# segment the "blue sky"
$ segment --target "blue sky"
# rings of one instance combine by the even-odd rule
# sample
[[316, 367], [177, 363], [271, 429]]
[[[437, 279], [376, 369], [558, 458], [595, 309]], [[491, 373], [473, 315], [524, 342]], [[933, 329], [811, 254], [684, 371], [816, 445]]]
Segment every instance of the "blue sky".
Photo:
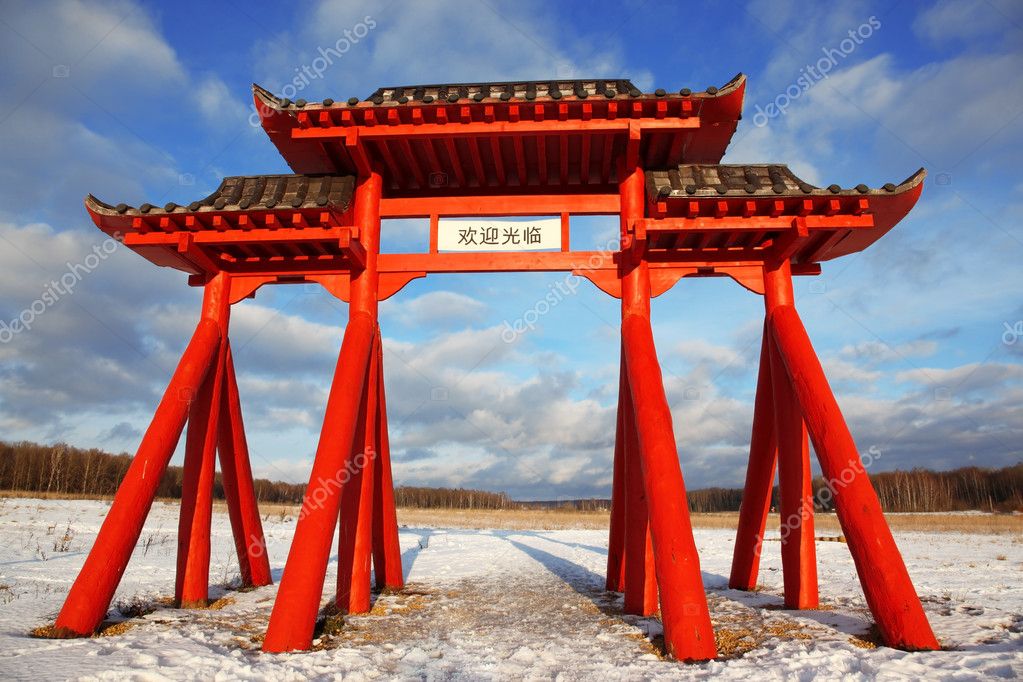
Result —
[[[0, 438], [70, 443], [132, 453], [197, 318], [200, 296], [178, 272], [157, 268], [122, 247], [109, 253], [80, 203], [88, 192], [115, 203], [186, 202], [208, 194], [225, 175], [289, 172], [274, 146], [249, 120], [253, 81], [278, 91], [348, 31], [352, 47], [301, 90], [306, 99], [365, 97], [378, 86], [432, 82], [589, 77], [629, 77], [643, 89], [720, 86], [740, 71], [749, 75], [745, 114], [725, 161], [787, 163], [804, 179], [819, 185], [898, 182], [922, 166], [930, 173], [921, 201], [908, 219], [866, 252], [824, 265], [823, 276], [796, 281], [797, 304], [861, 449], [877, 448], [876, 471], [912, 467], [1003, 466], [1023, 460], [1023, 277], [1023, 179], [1017, 170], [1023, 139], [1023, 5], [997, 0], [925, 3], [588, 3], [583, 14], [574, 3], [473, 1], [441, 2], [162, 3], [120, 2], [1, 2], [0, 13], [0, 322], [11, 322], [41, 298], [49, 282], [98, 253], [74, 290], [32, 315], [31, 330], [0, 339]], [[505, 490], [520, 499], [608, 495], [618, 371], [618, 303], [585, 283], [512, 344], [501, 342], [503, 323], [517, 320], [564, 275], [433, 276], [415, 282], [381, 307], [396, 482]], [[689, 280], [653, 301], [653, 325], [688, 486], [741, 485], [747, 453], [763, 306], [761, 300], [729, 280]], [[268, 287], [233, 309], [232, 334], [254, 468], [259, 477], [306, 481], [346, 315], [345, 306], [314, 287]], [[425, 248], [421, 221], [392, 221], [383, 225], [385, 250]], [[613, 218], [575, 221], [572, 246], [587, 249], [618, 229]], [[798, 79], [828, 53], [834, 57], [827, 78]], [[757, 116], [772, 103], [786, 107], [778, 116]]]

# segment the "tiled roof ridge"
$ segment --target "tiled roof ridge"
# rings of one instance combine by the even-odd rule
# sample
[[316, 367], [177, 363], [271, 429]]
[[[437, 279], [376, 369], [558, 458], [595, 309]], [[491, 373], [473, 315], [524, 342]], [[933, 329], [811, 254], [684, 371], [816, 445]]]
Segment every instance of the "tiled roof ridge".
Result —
[[234, 176], [224, 178], [218, 188], [208, 196], [185, 205], [169, 202], [161, 207], [146, 202], [135, 208], [123, 203], [115, 205], [107, 204], [90, 194], [86, 199], [86, 205], [97, 213], [127, 215], [161, 215], [178, 213], [311, 208], [333, 206], [345, 210], [350, 205], [354, 187], [354, 177], [347, 175], [309, 175], [282, 174], [276, 175]]
[[740, 73], [720, 88], [712, 86], [703, 91], [694, 91], [689, 88], [672, 91], [659, 88], [650, 93], [643, 93], [628, 79], [599, 78], [435, 84], [381, 87], [366, 98], [351, 97], [343, 101], [326, 98], [318, 102], [298, 98], [294, 100], [278, 97], [268, 90], [256, 84], [252, 85], [254, 94], [265, 104], [282, 110], [312, 108], [320, 108], [416, 104], [420, 105], [504, 101], [555, 101], [563, 99], [583, 100], [591, 97], [609, 99], [662, 99], [694, 98], [701, 99], [726, 96], [745, 82], [745, 75]]
[[664, 198], [731, 196], [776, 196], [789, 195], [826, 196], [886, 194], [908, 191], [922, 182], [927, 172], [922, 167], [901, 183], [886, 183], [879, 188], [872, 188], [863, 183], [851, 188], [843, 188], [835, 183], [825, 188], [815, 186], [799, 178], [785, 164], [681, 164], [675, 168], [645, 171], [648, 195]]

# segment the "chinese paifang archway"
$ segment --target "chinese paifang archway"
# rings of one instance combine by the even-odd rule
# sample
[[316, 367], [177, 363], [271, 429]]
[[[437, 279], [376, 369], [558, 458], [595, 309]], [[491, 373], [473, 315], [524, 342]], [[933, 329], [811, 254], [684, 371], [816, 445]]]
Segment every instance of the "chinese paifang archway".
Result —
[[[650, 301], [686, 277], [729, 277], [764, 298], [766, 310], [751, 445], [730, 581], [732, 589], [754, 590], [775, 472], [779, 481], [785, 606], [798, 610], [818, 607], [808, 434], [820, 461], [871, 612], [886, 645], [924, 651], [938, 646], [845, 422], [793, 303], [792, 276], [819, 275], [820, 263], [863, 250], [885, 235], [913, 207], [922, 190], [923, 170], [898, 185], [815, 188], [782, 165], [719, 165], [740, 117], [746, 79], [740, 75], [718, 90], [641, 93], [627, 79], [381, 87], [366, 100], [293, 102], [254, 86], [255, 104], [264, 129], [295, 174], [226, 178], [213, 195], [187, 205], [110, 206], [90, 196], [85, 204], [96, 225], [153, 263], [189, 273], [189, 285], [205, 287], [201, 318], [56, 622], [58, 634], [86, 636], [99, 627], [138, 539], [159, 482], [187, 421], [175, 602], [182, 607], [204, 605], [208, 599], [211, 503], [217, 452], [243, 581], [257, 587], [271, 582], [250, 467], [228, 334], [229, 308], [267, 284], [316, 282], [351, 306], [305, 498], [263, 644], [264, 652], [310, 649], [336, 526], [340, 522], [336, 606], [345, 613], [369, 612], [372, 576], [378, 588], [400, 588], [403, 581], [390, 467], [378, 304], [412, 280], [436, 273], [558, 271], [582, 276], [622, 303], [621, 365], [606, 589], [624, 593], [625, 612], [648, 616], [660, 609], [667, 653], [685, 661], [715, 658], [715, 642], [691, 526], [676, 441], [651, 331]], [[438, 249], [439, 221], [459, 217], [560, 216], [561, 250], [470, 253]], [[610, 253], [569, 249], [571, 218], [580, 215], [620, 215], [620, 250]], [[431, 245], [426, 253], [379, 254], [381, 218], [428, 218]]]

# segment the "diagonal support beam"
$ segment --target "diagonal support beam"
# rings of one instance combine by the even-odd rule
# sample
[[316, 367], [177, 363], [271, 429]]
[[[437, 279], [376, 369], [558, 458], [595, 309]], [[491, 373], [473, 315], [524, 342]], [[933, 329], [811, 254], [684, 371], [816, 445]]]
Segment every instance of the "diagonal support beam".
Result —
[[376, 378], [378, 385], [377, 443], [378, 447], [374, 477], [376, 487], [374, 491], [373, 538], [373, 561], [375, 582], [378, 589], [401, 589], [404, 585], [404, 580], [398, 531], [390, 457], [385, 389], [384, 385], [382, 344], [378, 326], [377, 335], [378, 361], [378, 370]]
[[834, 496], [838, 518], [848, 543], [867, 602], [887, 646], [909, 650], [935, 650], [939, 648], [891, 532], [884, 518], [878, 498], [869, 480], [856, 447], [804, 327], [794, 307], [782, 304], [769, 314], [769, 328], [797, 398], [824, 475]]
[[814, 511], [807, 431], [781, 359], [772, 341], [770, 347], [779, 486], [780, 530], [785, 607], [792, 609], [817, 609], [819, 604], [814, 525]]
[[231, 348], [228, 341], [222, 397], [219, 442], [219, 455], [224, 491], [237, 552], [243, 586], [256, 587], [272, 584], [272, 580], [264, 536], [254, 486]]
[[227, 351], [227, 333], [230, 311], [230, 276], [220, 272], [205, 285], [203, 304], [203, 317], [215, 321], [220, 328], [221, 340], [215, 362], [190, 407], [183, 474], [181, 505], [179, 517], [175, 590], [175, 603], [181, 608], [204, 607], [208, 602], [211, 520], [217, 444], [219, 433], [220, 411]]
[[101, 623], [139, 538], [158, 486], [178, 442], [187, 417], [190, 403], [208, 374], [216, 358], [220, 340], [220, 331], [216, 322], [203, 318], [199, 323], [175, 371], [127, 472], [119, 487], [94, 544], [56, 620], [55, 627], [58, 634], [68, 637], [91, 635]]
[[349, 469], [359, 410], [374, 331], [374, 321], [368, 313], [352, 313], [346, 328], [329, 396], [318, 446], [299, 519], [263, 644], [264, 652], [283, 652], [310, 648], [340, 506], [341, 488], [350, 476]]
[[769, 349], [769, 333], [765, 321], [755, 401], [749, 461], [741, 503], [729, 584], [730, 589], [756, 590], [764, 533], [771, 503], [777, 452], [771, 376], [771, 355]]
[[716, 658], [716, 646], [685, 494], [685, 488], [676, 447], [671, 415], [663, 387], [649, 320], [637, 315], [627, 315], [622, 324], [628, 380], [631, 390], [649, 513], [666, 649], [669, 655], [684, 661], [707, 660]]
[[623, 417], [623, 450], [625, 485], [624, 590], [624, 613], [646, 616], [656, 613], [658, 604], [658, 588], [647, 491], [644, 472], [642, 448], [637, 430], [635, 409], [627, 371], [625, 375], [622, 407]]
[[375, 332], [369, 354], [358, 420], [349, 461], [348, 472], [341, 494], [340, 525], [338, 544], [338, 567], [335, 605], [341, 613], [367, 613], [371, 608], [370, 579], [371, 575], [374, 477], [376, 465], [376, 438], [378, 353]]
[[623, 425], [625, 393], [625, 370], [624, 349], [621, 353], [619, 395], [617, 411], [613, 466], [612, 493], [610, 517], [608, 559], [607, 563], [606, 590], [620, 592], [624, 590], [625, 517], [625, 463], [624, 442], [625, 434]]

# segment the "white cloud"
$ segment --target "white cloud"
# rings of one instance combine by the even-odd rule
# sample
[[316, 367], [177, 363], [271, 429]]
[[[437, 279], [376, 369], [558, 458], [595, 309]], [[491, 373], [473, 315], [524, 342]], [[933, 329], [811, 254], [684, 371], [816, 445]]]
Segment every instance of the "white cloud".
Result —
[[215, 74], [210, 73], [202, 77], [192, 89], [192, 96], [201, 114], [215, 127], [236, 132], [247, 130], [249, 126], [248, 119], [250, 110], [239, 97], [240, 92], [233, 92], [221, 78]]
[[1023, 18], [1023, 9], [1018, 3], [1011, 0], [940, 0], [922, 11], [913, 22], [913, 28], [916, 33], [933, 44], [945, 47], [951, 41], [972, 41], [998, 34], [1005, 31], [1011, 34], [1014, 29], [1018, 32], [1019, 23]]
[[[424, 83], [548, 78], [621, 77], [620, 46], [613, 36], [602, 36], [599, 49], [582, 37], [572, 39], [563, 33], [553, 8], [535, 1], [511, 3], [488, 0], [468, 7], [461, 2], [453, 1], [391, 5], [382, 9], [375, 3], [320, 0], [295, 31], [285, 31], [266, 40], [256, 51], [264, 57], [258, 67], [263, 83], [276, 90], [288, 82], [324, 52], [337, 47], [339, 39], [347, 49], [324, 70], [322, 78], [306, 79], [301, 88], [304, 98], [367, 96], [375, 87]], [[351, 39], [359, 25], [372, 26], [361, 39]], [[648, 72], [633, 73], [640, 84], [650, 80]]]
[[401, 297], [389, 300], [381, 305], [381, 314], [401, 324], [409, 326], [426, 327], [440, 326], [442, 327], [469, 322], [482, 316], [486, 311], [485, 304], [467, 295], [452, 291], [433, 291], [413, 298]]

